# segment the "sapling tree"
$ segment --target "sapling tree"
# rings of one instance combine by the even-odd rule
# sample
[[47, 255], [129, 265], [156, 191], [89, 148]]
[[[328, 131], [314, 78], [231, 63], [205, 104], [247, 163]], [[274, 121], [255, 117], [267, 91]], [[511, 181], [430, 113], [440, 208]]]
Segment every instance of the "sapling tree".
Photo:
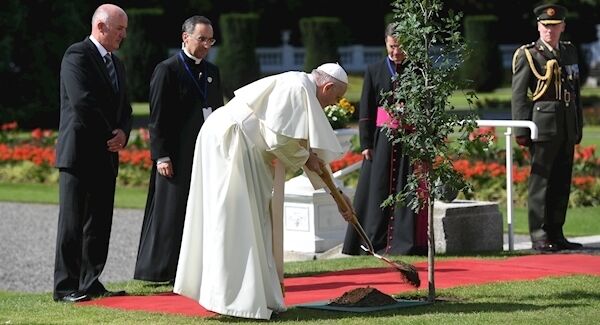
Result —
[[[403, 191], [389, 197], [383, 204], [388, 205], [404, 204], [416, 211], [427, 207], [429, 224], [429, 300], [433, 301], [435, 294], [433, 274], [433, 258], [435, 254], [435, 242], [433, 236], [433, 210], [435, 200], [445, 198], [449, 192], [465, 191], [470, 188], [459, 173], [452, 167], [452, 158], [468, 151], [473, 142], [467, 137], [476, 127], [475, 116], [458, 116], [449, 100], [453, 93], [467, 87], [459, 80], [459, 71], [464, 60], [467, 48], [459, 30], [463, 14], [443, 10], [442, 0], [397, 0], [392, 3], [394, 12], [395, 34], [407, 56], [408, 61], [402, 73], [395, 78], [393, 90], [386, 93], [384, 107], [398, 124], [399, 128], [386, 128], [388, 135], [395, 144], [400, 143], [404, 154], [409, 156], [413, 170]], [[464, 92], [470, 104], [475, 97], [474, 92]]]

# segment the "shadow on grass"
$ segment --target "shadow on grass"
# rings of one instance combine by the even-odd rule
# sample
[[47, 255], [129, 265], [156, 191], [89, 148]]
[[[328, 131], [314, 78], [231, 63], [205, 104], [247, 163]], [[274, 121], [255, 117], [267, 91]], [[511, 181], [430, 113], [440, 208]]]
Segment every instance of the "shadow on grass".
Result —
[[[361, 317], [368, 317], [374, 321], [378, 318], [386, 318], [398, 316], [415, 316], [430, 315], [434, 314], [440, 316], [448, 315], [467, 314], [495, 313], [502, 312], [506, 313], [521, 312], [529, 312], [533, 311], [538, 312], [548, 309], [563, 308], [573, 308], [579, 306], [579, 304], [557, 304], [541, 306], [527, 303], [477, 303], [446, 301], [439, 301], [434, 304], [414, 307], [406, 307], [392, 310], [369, 313], [362, 313], [342, 312], [326, 311], [302, 308], [291, 308], [286, 312], [273, 316], [271, 320], [280, 322], [316, 321], [323, 320], [340, 320]], [[219, 316], [216, 320], [227, 323], [243, 323], [256, 322], [256, 320], [233, 318], [234, 317]]]

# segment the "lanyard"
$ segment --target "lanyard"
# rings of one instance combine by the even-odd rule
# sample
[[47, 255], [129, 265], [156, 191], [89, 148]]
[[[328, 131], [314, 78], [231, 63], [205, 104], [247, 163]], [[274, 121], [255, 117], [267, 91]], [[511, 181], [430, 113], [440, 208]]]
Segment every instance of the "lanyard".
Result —
[[398, 74], [395, 69], [396, 68], [393, 68], [391, 64], [391, 60], [388, 58], [386, 58], [387, 66], [391, 75], [391, 77], [392, 81], [397, 74]]
[[205, 101], [204, 106], [208, 105], [207, 104], [207, 85], [208, 83], [206, 79], [207, 78], [206, 73], [206, 67], [205, 65], [204, 72], [205, 78], [203, 90], [198, 80], [195, 77], [190, 68], [184, 59], [181, 50], [179, 53], [179, 57], [183, 64], [190, 78], [191, 78], [200, 94], [202, 99]]

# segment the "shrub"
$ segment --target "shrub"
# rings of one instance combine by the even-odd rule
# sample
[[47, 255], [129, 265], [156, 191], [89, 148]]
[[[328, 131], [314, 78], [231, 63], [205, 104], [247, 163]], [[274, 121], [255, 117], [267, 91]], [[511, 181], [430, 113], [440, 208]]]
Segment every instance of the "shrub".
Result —
[[219, 25], [224, 43], [219, 47], [219, 51], [216, 59], [216, 63], [219, 67], [221, 78], [222, 87], [225, 97], [231, 99], [235, 90], [258, 79], [260, 75], [259, 63], [255, 53], [256, 41], [258, 30], [258, 15], [253, 13], [231, 13], [220, 16]]
[[148, 8], [146, 9], [128, 9], [127, 12], [129, 19], [128, 36], [122, 47], [119, 51], [119, 57], [122, 58], [127, 71], [127, 80], [130, 100], [138, 102], [147, 102], [149, 94], [149, 82], [155, 66], [166, 57], [166, 47], [163, 41], [162, 32], [164, 29], [162, 25], [163, 13], [161, 9]]
[[343, 26], [340, 19], [336, 17], [308, 17], [300, 19], [299, 23], [303, 44], [305, 48], [304, 70], [309, 72], [323, 63], [332, 62], [339, 62], [339, 57], [338, 48], [341, 42], [343, 30]]
[[491, 91], [498, 87], [501, 83], [503, 74], [500, 54], [495, 31], [498, 29], [498, 19], [494, 16], [485, 15], [481, 16], [468, 16], [465, 18], [464, 27], [465, 38], [470, 50], [470, 54], [465, 60], [462, 72], [464, 78], [472, 81], [472, 88], [476, 91]]

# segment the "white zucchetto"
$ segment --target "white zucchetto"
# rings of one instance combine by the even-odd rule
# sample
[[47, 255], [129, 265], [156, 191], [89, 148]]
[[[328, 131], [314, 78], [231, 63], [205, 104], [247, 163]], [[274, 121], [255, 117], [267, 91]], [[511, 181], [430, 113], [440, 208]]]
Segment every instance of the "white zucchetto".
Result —
[[339, 64], [335, 63], [325, 63], [318, 67], [317, 66], [317, 70], [321, 71], [327, 74], [332, 77], [333, 77], [346, 84], [348, 84], [348, 77], [346, 72], [345, 71]]

